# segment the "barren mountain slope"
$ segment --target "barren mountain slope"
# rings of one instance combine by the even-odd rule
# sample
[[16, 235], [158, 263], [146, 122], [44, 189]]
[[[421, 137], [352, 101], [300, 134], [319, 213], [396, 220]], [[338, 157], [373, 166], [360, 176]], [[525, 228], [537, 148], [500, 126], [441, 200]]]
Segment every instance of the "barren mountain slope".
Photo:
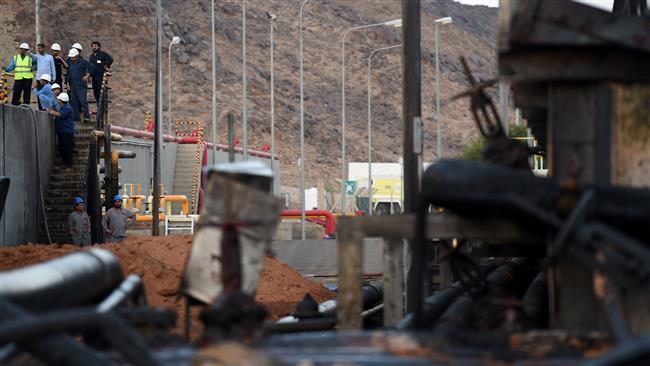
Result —
[[[91, 41], [97, 39], [115, 59], [112, 96], [111, 121], [116, 124], [142, 128], [146, 111], [153, 111], [155, 38], [154, 1], [136, 0], [119, 0], [108, 2], [96, 0], [61, 1], [45, 0], [41, 2], [44, 42], [60, 42], [65, 50], [74, 42], [81, 42], [88, 58]], [[393, 0], [311, 0], [305, 7], [305, 113], [308, 184], [314, 184], [317, 177], [335, 179], [340, 171], [341, 85], [341, 36], [347, 27], [387, 21], [401, 16], [401, 2]], [[441, 95], [444, 156], [456, 154], [475, 132], [466, 101], [449, 102], [450, 97], [462, 91], [466, 85], [457, 57], [464, 54], [480, 78], [492, 78], [496, 69], [495, 51], [497, 10], [481, 6], [466, 6], [450, 0], [426, 1], [422, 2], [422, 68], [423, 118], [425, 125], [425, 160], [434, 160], [436, 129], [434, 120], [435, 96], [434, 19], [444, 16], [453, 16], [454, 24], [440, 26]], [[258, 148], [270, 141], [270, 59], [269, 25], [264, 12], [270, 9], [279, 15], [276, 30], [276, 98], [277, 148], [282, 162], [283, 184], [295, 186], [299, 171], [296, 164], [299, 156], [298, 12], [301, 0], [247, 0], [249, 147]], [[164, 0], [164, 54], [165, 112], [167, 84], [167, 48], [172, 35], [180, 35], [184, 41], [172, 50], [174, 120], [201, 120], [210, 128], [211, 83], [210, 78], [210, 2], [206, 0]], [[367, 160], [366, 63], [372, 49], [401, 43], [401, 30], [389, 27], [377, 27], [350, 33], [347, 44], [347, 132], [348, 160], [353, 161]], [[401, 154], [401, 54], [398, 49], [375, 56], [373, 64], [373, 145], [375, 161], [395, 162]], [[241, 139], [242, 86], [241, 79], [241, 1], [217, 1], [218, 129], [220, 142], [226, 142], [225, 114], [233, 110], [238, 121], [237, 134]], [[0, 36], [1, 63], [7, 62], [19, 40], [34, 44], [33, 4], [14, 0], [0, 2], [0, 19], [5, 30]]]

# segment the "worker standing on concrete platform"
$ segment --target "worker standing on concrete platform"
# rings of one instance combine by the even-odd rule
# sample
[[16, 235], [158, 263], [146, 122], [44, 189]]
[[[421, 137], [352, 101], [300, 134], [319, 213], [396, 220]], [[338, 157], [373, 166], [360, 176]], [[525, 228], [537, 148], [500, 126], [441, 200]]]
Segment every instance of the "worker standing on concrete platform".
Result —
[[99, 105], [99, 101], [104, 72], [109, 70], [113, 62], [112, 57], [107, 53], [101, 50], [101, 44], [97, 41], [93, 41], [91, 45], [92, 51], [89, 61], [93, 69], [91, 76], [92, 76], [92, 86], [95, 100]]
[[122, 207], [122, 199], [121, 195], [115, 195], [113, 199], [113, 204], [114, 206], [107, 211], [102, 219], [102, 223], [106, 236], [106, 242], [122, 242], [126, 237], [126, 232], [127, 228], [134, 224], [136, 220], [136, 215], [128, 209]]
[[22, 93], [22, 103], [29, 105], [31, 97], [31, 90], [33, 77], [34, 61], [29, 53], [29, 45], [26, 43], [21, 43], [19, 47], [19, 54], [13, 56], [9, 64], [5, 69], [6, 72], [11, 72], [15, 70], [14, 75], [14, 81], [12, 101], [12, 105], [20, 105], [21, 95]]
[[71, 168], [73, 163], [74, 137], [75, 123], [73, 110], [69, 103], [69, 97], [67, 93], [60, 93], [57, 98], [61, 105], [59, 112], [53, 109], [47, 109], [48, 113], [57, 117], [55, 120], [55, 132], [57, 136], [58, 144], [58, 150], [64, 163], [66, 170]]
[[54, 43], [51, 47], [52, 51], [52, 55], [54, 59], [56, 73], [56, 77], [52, 80], [55, 80], [57, 84], [62, 85], [63, 83], [63, 69], [68, 69], [68, 64], [64, 58], [61, 54], [61, 47], [58, 43]]
[[45, 74], [49, 74], [51, 78], [50, 80], [56, 79], [56, 69], [54, 59], [52, 55], [46, 53], [46, 45], [41, 43], [37, 45], [37, 54], [31, 54], [32, 58], [36, 61], [36, 80], [40, 80], [40, 77]]
[[55, 98], [56, 98], [52, 90], [51, 82], [51, 78], [49, 74], [42, 74], [38, 80], [37, 85], [34, 89], [34, 94], [37, 98], [39, 103], [39, 109], [41, 110], [54, 109], [54, 105], [58, 103]]
[[69, 216], [69, 225], [72, 238], [72, 243], [83, 247], [91, 244], [91, 232], [89, 216], [85, 210], [85, 205], [83, 199], [77, 196], [74, 200], [74, 210]]
[[69, 86], [71, 104], [73, 109], [75, 120], [80, 120], [79, 115], [80, 110], [83, 111], [83, 116], [86, 121], [90, 121], [90, 115], [87, 100], [87, 87], [90, 77], [90, 73], [92, 68], [90, 64], [79, 56], [79, 52], [75, 47], [69, 51], [69, 69], [66, 77], [66, 81]]

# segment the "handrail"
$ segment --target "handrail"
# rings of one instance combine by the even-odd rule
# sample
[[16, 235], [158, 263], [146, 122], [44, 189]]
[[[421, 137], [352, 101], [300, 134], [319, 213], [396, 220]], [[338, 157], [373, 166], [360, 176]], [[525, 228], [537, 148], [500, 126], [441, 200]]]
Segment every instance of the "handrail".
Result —
[[[111, 125], [111, 131], [127, 136], [145, 138], [150, 139], [154, 139], [154, 133], [130, 128], [113, 125]], [[163, 135], [163, 140], [167, 142], [175, 142], [181, 144], [193, 144], [198, 143], [198, 138], [193, 136], [181, 137], [169, 135]], [[248, 155], [270, 159], [272, 154], [261, 151], [248, 149]], [[217, 150], [227, 151], [229, 150], [229, 146], [222, 144], [217, 144]], [[243, 149], [239, 147], [235, 147], [235, 152], [243, 152]], [[208, 147], [212, 147], [212, 142], [203, 142]], [[276, 155], [275, 159], [278, 159]]]

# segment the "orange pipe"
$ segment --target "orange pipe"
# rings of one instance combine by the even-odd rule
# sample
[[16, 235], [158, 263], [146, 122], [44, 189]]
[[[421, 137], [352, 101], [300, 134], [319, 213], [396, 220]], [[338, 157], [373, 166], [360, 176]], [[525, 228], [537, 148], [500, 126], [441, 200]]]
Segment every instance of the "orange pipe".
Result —
[[172, 202], [180, 202], [182, 206], [181, 211], [184, 215], [188, 215], [189, 213], [189, 199], [184, 195], [165, 195], [161, 197], [164, 197], [165, 201], [168, 206], [166, 210], [167, 214], [171, 214], [171, 206]]
[[[151, 215], [142, 215], [136, 214], [136, 222], [152, 222], [153, 216]], [[161, 213], [159, 215], [159, 219], [160, 221], [164, 221], [165, 219], [165, 215]]]
[[[306, 218], [325, 218], [325, 225], [320, 225], [324, 227], [326, 236], [331, 237], [336, 231], [336, 219], [332, 212], [325, 210], [306, 210], [305, 213]], [[286, 218], [294, 218], [301, 219], [302, 215], [301, 210], [283, 210], [281, 213], [281, 217]]]

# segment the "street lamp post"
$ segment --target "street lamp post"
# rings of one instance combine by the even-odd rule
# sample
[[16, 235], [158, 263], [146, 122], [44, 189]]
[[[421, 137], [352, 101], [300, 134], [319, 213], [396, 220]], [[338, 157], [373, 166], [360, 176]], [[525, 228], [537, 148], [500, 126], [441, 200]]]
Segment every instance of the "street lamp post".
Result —
[[171, 70], [172, 66], [171, 59], [171, 55], [172, 45], [180, 44], [181, 38], [177, 36], [174, 36], [171, 41], [169, 45], [168, 52], [168, 133], [171, 134], [172, 128], [172, 74]]
[[439, 24], [448, 24], [452, 23], [452, 17], [443, 17], [435, 20], [435, 51], [436, 79], [435, 83], [436, 95], [436, 113], [437, 135], [437, 159], [442, 159], [442, 146], [441, 131], [440, 108], [440, 99], [439, 56]]
[[211, 121], [212, 128], [213, 158], [213, 164], [216, 164], [217, 134], [217, 122], [216, 89], [216, 66], [215, 35], [215, 7], [214, 0], [212, 0], [211, 3], [211, 65], [212, 90]]
[[400, 44], [376, 49], [371, 52], [368, 59], [367, 82], [367, 89], [368, 99], [367, 106], [368, 140], [368, 193], [369, 215], [373, 215], [372, 198], [372, 128], [371, 91], [372, 90], [371, 83], [371, 68], [373, 56], [379, 52], [393, 49], [403, 46]]
[[[274, 31], [277, 15], [267, 10], [266, 14], [270, 27], [270, 45], [271, 50], [270, 55], [271, 70], [270, 75], [270, 88], [271, 110], [271, 169], [275, 175], [275, 135], [274, 131], [275, 127], [274, 98]], [[278, 190], [277, 189], [279, 183], [275, 178], [273, 181], [273, 193], [276, 194]]]
[[346, 39], [349, 33], [355, 30], [359, 30], [379, 26], [386, 26], [401, 27], [402, 22], [401, 19], [396, 19], [390, 21], [353, 27], [348, 28], [344, 33], [341, 40], [342, 46], [342, 81], [341, 86], [342, 108], [342, 117], [341, 138], [342, 143], [341, 147], [342, 151], [342, 169], [341, 192], [341, 208], [342, 214], [345, 214], [347, 210], [345, 183], [347, 179], [346, 162], [346, 98], [345, 89], [346, 83], [345, 78], [346, 74], [345, 51]]
[[304, 7], [308, 0], [303, 0], [300, 8], [299, 35], [299, 39], [300, 79], [299, 84], [300, 82], [300, 191], [301, 213], [301, 239], [306, 240], [305, 221], [306, 220], [305, 213], [305, 192], [304, 187], [305, 183], [305, 179], [304, 175], [305, 167], [304, 138], [304, 96], [303, 73], [303, 23]]
[[246, 22], [246, 0], [242, 0], [242, 66], [243, 72], [242, 76], [243, 84], [243, 93], [242, 100], [243, 104], [242, 108], [243, 134], [243, 156], [244, 160], [248, 160], [248, 134], [247, 111], [247, 61]]

